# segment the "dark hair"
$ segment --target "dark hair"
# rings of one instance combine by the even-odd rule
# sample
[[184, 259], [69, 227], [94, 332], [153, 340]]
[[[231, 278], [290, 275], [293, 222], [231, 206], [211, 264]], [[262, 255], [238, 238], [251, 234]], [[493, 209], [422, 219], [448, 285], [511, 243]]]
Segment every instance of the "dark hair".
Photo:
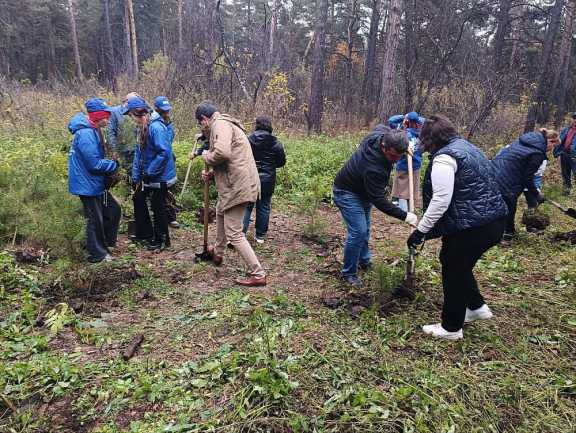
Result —
[[195, 113], [195, 118], [196, 116], [197, 121], [201, 121], [202, 117], [211, 118], [213, 114], [217, 111], [217, 108], [212, 102], [208, 101], [204, 101], [197, 106]]
[[381, 146], [385, 149], [393, 149], [396, 153], [401, 154], [407, 153], [408, 145], [408, 139], [404, 131], [394, 130], [389, 130], [384, 133], [382, 137]]
[[443, 147], [449, 143], [451, 139], [459, 135], [455, 126], [445, 115], [437, 114], [427, 118], [421, 130], [419, 138], [423, 145], [428, 149], [433, 149], [435, 150]]
[[263, 115], [262, 116], [258, 116], [255, 121], [255, 130], [261, 130], [268, 131], [269, 133], [273, 133], [272, 120], [269, 116]]

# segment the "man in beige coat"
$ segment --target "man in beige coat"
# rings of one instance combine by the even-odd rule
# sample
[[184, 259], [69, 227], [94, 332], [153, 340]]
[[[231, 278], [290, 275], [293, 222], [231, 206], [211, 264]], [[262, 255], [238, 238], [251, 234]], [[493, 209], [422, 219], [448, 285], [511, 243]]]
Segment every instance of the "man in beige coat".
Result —
[[218, 194], [218, 199], [216, 209], [216, 220], [217, 226], [216, 243], [210, 250], [215, 265], [221, 265], [227, 241], [236, 249], [248, 266], [249, 275], [247, 279], [237, 281], [238, 284], [246, 286], [266, 286], [266, 274], [242, 230], [242, 222], [247, 205], [251, 202], [256, 202], [260, 194], [260, 184], [259, 177], [249, 141], [240, 122], [228, 115], [219, 113], [213, 104], [204, 102], [196, 108], [196, 118], [201, 126], [205, 136], [209, 137], [209, 149], [203, 152], [202, 157], [208, 166], [213, 167], [213, 172], [203, 172], [203, 179], [214, 177]]

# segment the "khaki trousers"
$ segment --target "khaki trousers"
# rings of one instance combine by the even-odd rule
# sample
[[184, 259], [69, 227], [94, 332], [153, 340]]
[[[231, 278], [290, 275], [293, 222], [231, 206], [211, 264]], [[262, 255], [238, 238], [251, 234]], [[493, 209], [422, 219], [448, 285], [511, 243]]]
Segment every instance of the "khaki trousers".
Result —
[[248, 267], [250, 276], [262, 277], [266, 275], [257, 257], [242, 230], [243, 226], [243, 219], [248, 203], [243, 203], [223, 211], [219, 210], [219, 206], [217, 206], [216, 219], [216, 236], [215, 253], [223, 257], [227, 241], [229, 241], [240, 255]]

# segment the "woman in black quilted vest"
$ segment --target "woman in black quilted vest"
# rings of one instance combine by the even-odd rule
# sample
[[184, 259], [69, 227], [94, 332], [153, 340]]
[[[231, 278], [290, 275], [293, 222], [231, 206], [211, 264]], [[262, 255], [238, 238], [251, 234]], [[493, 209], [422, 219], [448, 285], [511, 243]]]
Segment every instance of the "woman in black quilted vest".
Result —
[[430, 163], [425, 174], [423, 188], [423, 199], [425, 212], [417, 228], [408, 239], [408, 246], [415, 248], [426, 239], [442, 237], [442, 246], [440, 254], [444, 299], [441, 323], [423, 326], [424, 332], [435, 337], [454, 340], [463, 338], [463, 326], [465, 322], [492, 318], [492, 313], [484, 301], [473, 274], [475, 265], [485, 252], [501, 240], [506, 224], [507, 206], [498, 188], [490, 162], [477, 147], [460, 137], [453, 123], [443, 115], [435, 115], [427, 119], [419, 136], [424, 149], [430, 153]]

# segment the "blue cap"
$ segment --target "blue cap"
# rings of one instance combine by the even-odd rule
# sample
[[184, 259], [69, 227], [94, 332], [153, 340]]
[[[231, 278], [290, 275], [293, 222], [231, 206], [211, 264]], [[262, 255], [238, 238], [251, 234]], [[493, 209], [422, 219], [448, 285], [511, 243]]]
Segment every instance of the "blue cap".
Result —
[[425, 123], [426, 120], [427, 119], [421, 116], [418, 118], [418, 122], [421, 126], [422, 125]]
[[90, 98], [85, 102], [85, 106], [88, 113], [99, 111], [103, 111], [110, 112], [112, 111], [111, 107], [108, 106], [104, 99], [100, 98]]
[[172, 108], [169, 101], [167, 97], [163, 96], [159, 96], [155, 99], [154, 104], [155, 108], [162, 111], [170, 111]]
[[413, 111], [406, 114], [405, 118], [409, 121], [419, 122], [419, 118], [420, 118], [419, 114], [417, 112]]
[[145, 109], [150, 110], [150, 108], [146, 101], [141, 97], [138, 96], [136, 97], [129, 98], [126, 105], [122, 111], [122, 114], [127, 114], [130, 110]]

